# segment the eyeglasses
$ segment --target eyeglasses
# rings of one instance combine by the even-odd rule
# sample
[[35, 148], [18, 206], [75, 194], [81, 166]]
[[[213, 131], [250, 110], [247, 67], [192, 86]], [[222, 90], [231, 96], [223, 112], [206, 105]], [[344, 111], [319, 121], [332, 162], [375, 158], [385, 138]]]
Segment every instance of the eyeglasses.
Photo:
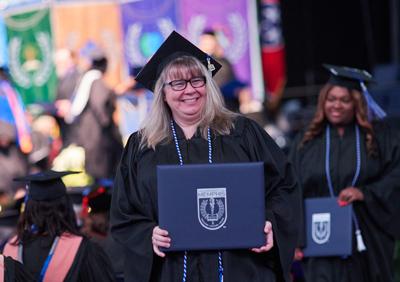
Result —
[[190, 79], [186, 80], [184, 79], [174, 80], [168, 83], [165, 83], [165, 85], [170, 85], [172, 89], [176, 91], [180, 91], [184, 90], [187, 86], [187, 83], [190, 82], [191, 86], [194, 88], [199, 88], [205, 85], [206, 79], [204, 76], [197, 76], [199, 77], [194, 77]]

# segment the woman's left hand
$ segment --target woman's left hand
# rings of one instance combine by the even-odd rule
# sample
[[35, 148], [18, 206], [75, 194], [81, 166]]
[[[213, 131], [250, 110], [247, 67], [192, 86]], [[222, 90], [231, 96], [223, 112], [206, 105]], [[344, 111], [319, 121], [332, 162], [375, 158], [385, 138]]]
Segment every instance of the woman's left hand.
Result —
[[266, 252], [270, 250], [273, 246], [274, 245], [273, 236], [272, 223], [268, 221], [266, 221], [264, 231], [266, 234], [266, 245], [259, 248], [252, 248], [251, 250], [257, 253]]
[[346, 205], [355, 201], [362, 201], [364, 200], [364, 196], [360, 189], [359, 189], [355, 187], [348, 187], [344, 189], [339, 193], [339, 206], [342, 202], [342, 205]]

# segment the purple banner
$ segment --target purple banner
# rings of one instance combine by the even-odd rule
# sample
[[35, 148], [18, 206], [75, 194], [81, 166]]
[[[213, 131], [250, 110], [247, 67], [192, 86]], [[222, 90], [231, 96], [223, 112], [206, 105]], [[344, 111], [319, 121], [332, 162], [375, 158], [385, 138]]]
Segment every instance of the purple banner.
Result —
[[186, 31], [185, 36], [194, 44], [198, 45], [199, 39], [202, 33], [208, 29], [218, 30], [222, 34], [223, 41], [221, 42], [225, 52], [225, 57], [229, 60], [233, 67], [237, 79], [247, 84], [251, 84], [251, 70], [249, 48], [249, 39], [247, 14], [248, 12], [247, 1], [239, 0], [227, 0], [223, 1], [209, 0], [182, 0], [183, 29]]
[[159, 47], [172, 31], [178, 29], [177, 22], [176, 4], [174, 0], [145, 0], [121, 5], [121, 9], [122, 25], [124, 37], [124, 44], [125, 58], [131, 67], [139, 67], [143, 66]]

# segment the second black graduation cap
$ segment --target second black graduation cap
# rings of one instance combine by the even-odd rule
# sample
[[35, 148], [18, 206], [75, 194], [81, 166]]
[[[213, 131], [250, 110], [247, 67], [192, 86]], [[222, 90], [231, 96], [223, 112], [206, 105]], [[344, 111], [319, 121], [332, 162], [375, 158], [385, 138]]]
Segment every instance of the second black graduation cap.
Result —
[[156, 82], [165, 66], [173, 60], [182, 55], [190, 55], [196, 57], [208, 70], [208, 58], [210, 58], [210, 63], [214, 66], [214, 70], [211, 71], [214, 76], [221, 67], [221, 65], [216, 61], [175, 31], [173, 31], [156, 52], [135, 78], [138, 82], [151, 91], [153, 91]]
[[373, 99], [369, 93], [367, 89], [366, 84], [371, 83], [376, 83], [376, 80], [373, 79], [371, 74], [364, 70], [343, 66], [339, 66], [324, 64], [323, 66], [330, 72], [331, 76], [328, 82], [332, 84], [337, 86], [346, 87], [350, 89], [354, 89], [360, 91], [364, 94], [367, 103], [368, 111], [368, 118], [371, 122], [374, 118], [374, 115], [378, 119], [384, 119], [387, 115]]
[[359, 79], [361, 79], [365, 84], [370, 83], [377, 83], [372, 77], [372, 75], [365, 70], [343, 66], [339, 66], [327, 64], [323, 64], [324, 68], [328, 70], [330, 73], [329, 83], [331, 83], [338, 86], [345, 87], [352, 89], [355, 89], [361, 92], [361, 88]]
[[81, 172], [69, 171], [57, 171], [49, 170], [40, 173], [28, 175], [23, 177], [14, 178], [13, 180], [18, 181], [28, 181], [28, 197], [34, 200], [42, 201], [43, 200], [50, 200], [58, 198], [63, 196], [67, 194], [66, 187], [61, 178], [62, 177], [71, 174], [79, 173]]

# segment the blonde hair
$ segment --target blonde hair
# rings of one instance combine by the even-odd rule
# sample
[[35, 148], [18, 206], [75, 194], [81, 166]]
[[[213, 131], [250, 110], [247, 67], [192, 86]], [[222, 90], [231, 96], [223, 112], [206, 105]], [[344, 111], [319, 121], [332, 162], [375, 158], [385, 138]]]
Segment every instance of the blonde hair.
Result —
[[[362, 130], [366, 133], [366, 145], [369, 155], [374, 156], [378, 156], [378, 150], [376, 144], [374, 144], [374, 131], [371, 123], [368, 119], [368, 108], [366, 100], [364, 96], [361, 92], [354, 89], [348, 89], [349, 92], [354, 104], [355, 117]], [[315, 136], [321, 134], [323, 130], [326, 126], [328, 122], [324, 110], [324, 105], [326, 101], [329, 91], [336, 86], [328, 82], [320, 91], [318, 101], [317, 111], [309, 129], [305, 134], [300, 144], [300, 148], [304, 147], [305, 144], [313, 140]]]
[[141, 147], [147, 147], [155, 149], [156, 145], [160, 144], [164, 145], [170, 143], [173, 137], [170, 121], [172, 116], [171, 110], [168, 105], [164, 100], [164, 87], [167, 79], [177, 79], [181, 78], [186, 74], [193, 76], [206, 76], [206, 101], [201, 118], [198, 123], [202, 137], [207, 139], [207, 127], [209, 126], [212, 134], [228, 135], [230, 131], [234, 126], [234, 120], [238, 114], [229, 111], [225, 106], [224, 99], [218, 86], [208, 73], [206, 67], [195, 57], [188, 55], [183, 55], [169, 62], [162, 71], [155, 85], [153, 102], [152, 107], [148, 115], [141, 124], [139, 131], [141, 135]]

